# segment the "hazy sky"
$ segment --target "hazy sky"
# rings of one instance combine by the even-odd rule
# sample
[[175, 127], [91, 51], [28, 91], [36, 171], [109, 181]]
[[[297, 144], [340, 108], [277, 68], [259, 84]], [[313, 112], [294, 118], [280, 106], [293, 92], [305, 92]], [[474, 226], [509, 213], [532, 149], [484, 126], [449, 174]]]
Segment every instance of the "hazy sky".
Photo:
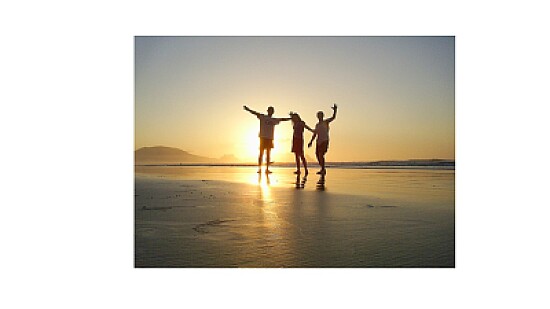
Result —
[[[432, 158], [454, 159], [455, 58], [453, 37], [136, 37], [135, 42], [135, 148], [160, 145], [181, 148], [199, 156], [218, 157], [228, 153], [252, 162], [257, 158], [259, 120], [242, 109], [242, 104], [265, 114], [269, 104], [275, 107], [275, 117], [287, 117], [289, 111], [298, 112], [306, 123], [313, 127], [317, 121], [316, 112], [322, 109], [328, 118], [333, 111], [329, 108], [334, 102], [339, 105], [338, 117], [331, 125], [328, 161], [345, 161]], [[275, 130], [274, 162], [289, 158], [292, 129], [291, 122], [282, 122]], [[314, 157], [314, 148], [306, 149], [306, 155]], [[306, 143], [312, 136], [307, 130], [304, 136]]]

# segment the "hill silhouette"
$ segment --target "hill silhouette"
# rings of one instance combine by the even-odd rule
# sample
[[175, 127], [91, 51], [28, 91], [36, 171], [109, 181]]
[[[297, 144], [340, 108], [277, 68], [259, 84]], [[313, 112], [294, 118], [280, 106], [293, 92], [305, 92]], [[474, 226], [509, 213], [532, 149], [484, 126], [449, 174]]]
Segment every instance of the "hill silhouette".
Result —
[[[135, 164], [139, 165], [146, 164], [169, 164], [167, 165], [191, 164], [256, 164], [256, 162], [245, 162], [230, 154], [226, 154], [219, 158], [212, 158], [192, 154], [179, 148], [159, 146], [153, 147], [143, 147], [135, 151]], [[408, 160], [395, 160], [355, 162], [328, 162], [333, 165], [349, 166], [347, 165], [376, 166], [382, 167], [387, 166], [454, 166], [456, 162], [452, 159], [412, 159]], [[294, 164], [294, 156], [291, 152], [279, 154], [272, 158], [276, 165], [281, 164]], [[316, 165], [317, 161], [306, 154], [308, 164]]]
[[218, 161], [224, 163], [236, 163], [242, 161], [235, 156], [231, 154], [226, 154], [222, 156]]
[[168, 164], [191, 163], [219, 163], [223, 161], [218, 159], [206, 157], [190, 154], [189, 152], [176, 148], [161, 146], [157, 146], [153, 147], [143, 147], [135, 151], [135, 164]]
[[[158, 146], [152, 147], [145, 147], [135, 150], [135, 164], [169, 164], [192, 163], [243, 163], [243, 161], [231, 154], [226, 154], [219, 158], [213, 158], [191, 154], [187, 151], [182, 150], [174, 147]], [[280, 154], [273, 158], [277, 163], [290, 163], [294, 162], [294, 154], [288, 153]], [[314, 159], [307, 155], [306, 156], [308, 162], [316, 162]], [[254, 160], [248, 163], [255, 163]]]

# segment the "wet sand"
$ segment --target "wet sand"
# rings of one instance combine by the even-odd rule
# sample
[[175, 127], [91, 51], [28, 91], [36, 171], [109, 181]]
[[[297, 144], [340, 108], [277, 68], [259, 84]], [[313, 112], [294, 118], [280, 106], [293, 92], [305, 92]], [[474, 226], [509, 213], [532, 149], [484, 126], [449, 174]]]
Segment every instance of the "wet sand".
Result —
[[275, 168], [270, 176], [256, 174], [255, 167], [135, 167], [135, 267], [455, 267], [454, 212], [454, 170], [394, 169], [329, 169], [323, 183], [320, 175], [310, 174], [307, 179], [293, 175], [291, 168]]

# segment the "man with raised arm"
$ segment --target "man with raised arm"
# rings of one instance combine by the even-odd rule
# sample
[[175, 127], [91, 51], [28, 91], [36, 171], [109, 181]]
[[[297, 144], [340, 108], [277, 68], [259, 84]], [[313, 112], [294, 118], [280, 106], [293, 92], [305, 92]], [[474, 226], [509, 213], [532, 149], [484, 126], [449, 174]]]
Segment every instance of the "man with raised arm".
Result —
[[258, 173], [261, 173], [261, 166], [263, 159], [263, 154], [265, 149], [267, 155], [266, 158], [266, 173], [272, 173], [269, 169], [270, 159], [270, 151], [274, 146], [273, 142], [274, 134], [274, 126], [278, 124], [281, 121], [287, 121], [292, 118], [273, 118], [274, 108], [270, 105], [267, 110], [267, 115], [259, 113], [245, 106], [242, 108], [247, 111], [256, 116], [260, 121], [260, 130], [259, 134], [260, 142], [258, 161]]
[[335, 104], [331, 107], [333, 110], [333, 114], [331, 118], [323, 119], [325, 114], [321, 111], [317, 112], [317, 117], [319, 121], [316, 125], [313, 135], [310, 142], [308, 143], [308, 147], [311, 147], [314, 140], [317, 136], [316, 149], [316, 156], [320, 166], [321, 166], [321, 170], [316, 174], [326, 175], [325, 162], [325, 155], [328, 151], [329, 139], [329, 123], [335, 120], [337, 112], [337, 105]]

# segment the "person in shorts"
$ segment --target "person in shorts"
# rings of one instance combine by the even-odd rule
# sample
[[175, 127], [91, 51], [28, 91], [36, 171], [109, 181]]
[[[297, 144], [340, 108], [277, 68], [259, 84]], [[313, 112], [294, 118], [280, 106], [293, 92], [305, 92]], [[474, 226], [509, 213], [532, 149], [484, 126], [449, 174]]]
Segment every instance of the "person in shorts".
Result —
[[274, 126], [279, 124], [281, 120], [282, 121], [287, 121], [292, 118], [273, 118], [274, 110], [273, 106], [269, 106], [267, 110], [267, 115], [259, 113], [245, 106], [242, 108], [247, 111], [256, 116], [260, 121], [260, 133], [259, 131], [260, 144], [258, 160], [258, 173], [261, 173], [261, 163], [262, 165], [264, 150], [266, 153], [266, 173], [272, 173], [269, 169], [270, 161], [270, 154], [271, 150], [274, 146], [273, 142], [274, 134]]
[[290, 112], [291, 119], [293, 124], [293, 136], [292, 147], [291, 151], [295, 154], [296, 166], [296, 171], [293, 173], [298, 175], [301, 173], [300, 168], [300, 158], [303, 164], [306, 177], [308, 174], [307, 162], [304, 153], [304, 142], [303, 135], [304, 129], [308, 129], [309, 131], [314, 132], [301, 118], [297, 113]]
[[325, 154], [327, 153], [329, 144], [329, 123], [335, 120], [337, 112], [337, 106], [335, 103], [331, 108], [333, 109], [333, 113], [332, 118], [324, 119], [324, 114], [321, 110], [317, 114], [318, 122], [315, 127], [313, 136], [311, 140], [308, 144], [308, 147], [311, 147], [314, 140], [317, 136], [316, 149], [316, 156], [320, 166], [321, 166], [321, 170], [316, 174], [324, 175], [326, 174], [325, 161]]

